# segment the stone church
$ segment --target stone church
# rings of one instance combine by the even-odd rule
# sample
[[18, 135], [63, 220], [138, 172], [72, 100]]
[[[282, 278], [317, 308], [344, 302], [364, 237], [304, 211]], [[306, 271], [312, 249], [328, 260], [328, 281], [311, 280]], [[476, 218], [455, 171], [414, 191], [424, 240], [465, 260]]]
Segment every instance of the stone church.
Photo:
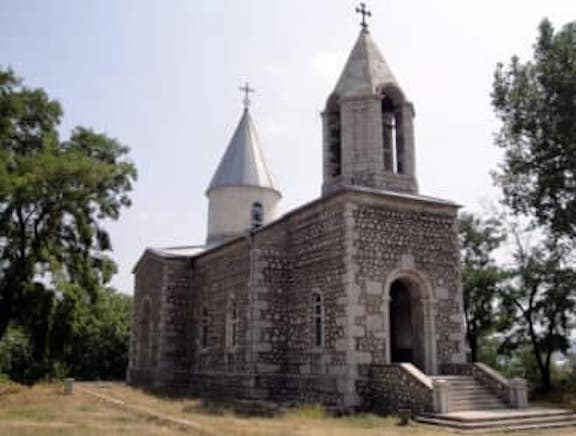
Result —
[[466, 351], [457, 231], [457, 204], [420, 194], [416, 174], [414, 106], [406, 96], [364, 23], [322, 115], [323, 139], [323, 181], [321, 197], [281, 216], [277, 213], [281, 194], [267, 167], [247, 104], [206, 193], [209, 203], [207, 240], [203, 246], [146, 249], [134, 268], [135, 298], [127, 380], [131, 385], [176, 391], [192, 395], [288, 403], [313, 402], [344, 409], [374, 408], [385, 412], [407, 407], [414, 411], [446, 411], [462, 405], [448, 401], [445, 375], [467, 377], [488, 385], [494, 394], [477, 408], [520, 404], [523, 396], [513, 397], [513, 385], [485, 366], [466, 363]]

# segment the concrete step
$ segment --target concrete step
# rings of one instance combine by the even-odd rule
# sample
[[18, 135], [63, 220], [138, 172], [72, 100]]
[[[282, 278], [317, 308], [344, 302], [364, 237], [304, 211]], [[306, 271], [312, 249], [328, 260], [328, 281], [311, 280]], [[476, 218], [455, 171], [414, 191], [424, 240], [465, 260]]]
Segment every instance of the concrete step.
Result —
[[499, 404], [504, 405], [505, 403], [497, 398], [493, 397], [489, 397], [487, 398], [483, 398], [461, 399], [451, 399], [450, 402], [452, 404], [464, 405], [467, 404], [478, 404], [479, 406], [483, 404]]
[[471, 376], [436, 376], [435, 379], [445, 380], [450, 386], [450, 410], [455, 411], [486, 410], [504, 409], [508, 407], [505, 402], [493, 393], [486, 387], [481, 384]]
[[466, 388], [475, 386], [479, 386], [478, 382], [476, 381], [447, 381], [450, 385], [459, 388]]
[[454, 412], [474, 411], [477, 410], [501, 410], [509, 408], [507, 405], [494, 403], [495, 404], [483, 404], [473, 403], [471, 404], [465, 404], [451, 405], [450, 410]]
[[455, 379], [453, 380], [462, 379], [472, 379], [475, 377], [468, 375], [431, 375], [433, 376], [429, 376], [429, 378], [434, 379]]
[[451, 392], [451, 399], [462, 400], [474, 399], [479, 398], [477, 399], [497, 398], [495, 395], [490, 392], [467, 392], [463, 393], [457, 392]]
[[450, 410], [454, 412], [462, 412], [478, 410], [484, 410], [488, 411], [499, 410], [503, 410], [508, 408], [508, 405], [502, 404], [467, 404], [465, 405], [451, 405]]
[[489, 411], [453, 412], [446, 414], [425, 414], [417, 416], [415, 420], [422, 423], [442, 426], [473, 433], [484, 432], [491, 430], [498, 431], [505, 431], [559, 427], [576, 426], [576, 414], [566, 410], [544, 409], [527, 409], [523, 411], [515, 409], [503, 409], [505, 410]]
[[509, 431], [528, 430], [549, 428], [568, 427], [576, 426], [576, 417], [572, 418], [554, 419], [543, 419], [519, 420], [507, 422], [499, 422], [475, 424], [471, 423], [463, 424], [450, 421], [427, 419], [416, 418], [416, 421], [424, 424], [437, 425], [454, 429], [468, 433], [479, 433], [484, 434], [488, 431]]
[[485, 398], [483, 399], [479, 399], [457, 400], [450, 400], [450, 405], [453, 407], [457, 407], [461, 408], [464, 407], [468, 407], [472, 410], [482, 410], [483, 407], [487, 407], [496, 406], [502, 407], [509, 408], [505, 403], [496, 398]]
[[451, 390], [456, 391], [463, 391], [463, 392], [467, 391], [471, 391], [482, 390], [490, 392], [490, 390], [486, 387], [482, 385], [478, 384], [472, 384], [468, 386], [456, 386], [452, 384], [450, 384], [451, 388]]
[[475, 378], [470, 376], [461, 377], [459, 376], [435, 376], [433, 377], [429, 377], [433, 380], [445, 380], [451, 382], [462, 382], [475, 381]]

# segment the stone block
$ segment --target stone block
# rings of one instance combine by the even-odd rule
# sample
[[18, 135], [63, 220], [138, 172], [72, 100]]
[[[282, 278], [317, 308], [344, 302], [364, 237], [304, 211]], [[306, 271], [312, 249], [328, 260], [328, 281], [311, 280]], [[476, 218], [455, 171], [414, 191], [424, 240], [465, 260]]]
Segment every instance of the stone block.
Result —
[[365, 322], [366, 330], [370, 332], [374, 332], [381, 331], [385, 328], [383, 316], [379, 314], [370, 314], [372, 315], [367, 315], [365, 318]]
[[366, 283], [366, 290], [367, 294], [374, 295], [381, 295], [383, 292], [383, 286], [381, 282], [373, 281], [368, 280]]

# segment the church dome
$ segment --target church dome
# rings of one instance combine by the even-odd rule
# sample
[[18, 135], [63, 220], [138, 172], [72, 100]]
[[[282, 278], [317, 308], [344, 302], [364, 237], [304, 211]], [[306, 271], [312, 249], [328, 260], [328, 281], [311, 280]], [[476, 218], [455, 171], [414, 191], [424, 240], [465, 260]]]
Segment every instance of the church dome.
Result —
[[260, 148], [258, 136], [249, 111], [246, 106], [239, 123], [210, 183], [207, 192], [219, 187], [240, 186], [253, 186], [270, 189], [279, 192], [267, 167]]
[[[276, 186], [264, 160], [259, 144], [258, 136], [248, 108], [249, 101], [247, 95], [244, 102], [245, 107], [239, 122], [206, 192], [209, 201], [207, 245], [211, 246], [219, 244], [243, 235], [246, 231], [255, 230], [278, 218], [278, 203], [282, 196]], [[247, 84], [242, 90], [248, 93], [249, 88]]]

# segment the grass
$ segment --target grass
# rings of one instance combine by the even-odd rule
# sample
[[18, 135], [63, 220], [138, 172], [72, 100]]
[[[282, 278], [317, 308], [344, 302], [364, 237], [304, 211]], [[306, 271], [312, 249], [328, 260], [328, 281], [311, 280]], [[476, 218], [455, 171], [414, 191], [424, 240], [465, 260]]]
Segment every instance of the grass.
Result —
[[[274, 418], [243, 417], [235, 414], [230, 404], [207, 402], [196, 399], [178, 399], [155, 396], [119, 383], [93, 383], [79, 385], [73, 395], [67, 396], [62, 394], [60, 385], [38, 385], [31, 388], [13, 385], [8, 389], [3, 389], [0, 383], [0, 435], [16, 436], [27, 435], [145, 435], [177, 435], [186, 433], [176, 427], [163, 424], [157, 420], [145, 418], [99, 400], [82, 391], [82, 387], [102, 395], [120, 400], [132, 405], [176, 418], [182, 418], [199, 424], [215, 435], [286, 436], [296, 435], [327, 436], [405, 436], [409, 435], [436, 436], [454, 434], [441, 429], [412, 423], [407, 426], [398, 426], [399, 418], [386, 418], [370, 414], [361, 414], [335, 418], [326, 413], [320, 405], [309, 405], [296, 407]], [[546, 435], [563, 436], [574, 435], [574, 428], [561, 430], [547, 430]], [[521, 435], [538, 435], [543, 433], [534, 432]]]
[[31, 388], [13, 385], [8, 390], [2, 383], [0, 390], [0, 434], [10, 436], [33, 436], [103, 435], [163, 435], [180, 434], [177, 430], [149, 422], [145, 419], [110, 407], [80, 392], [70, 396], [63, 395], [59, 385], [37, 385]]
[[316, 404], [311, 404], [309, 405], [304, 405], [297, 407], [290, 411], [290, 414], [301, 419], [325, 419], [327, 416], [325, 409], [321, 406]]

